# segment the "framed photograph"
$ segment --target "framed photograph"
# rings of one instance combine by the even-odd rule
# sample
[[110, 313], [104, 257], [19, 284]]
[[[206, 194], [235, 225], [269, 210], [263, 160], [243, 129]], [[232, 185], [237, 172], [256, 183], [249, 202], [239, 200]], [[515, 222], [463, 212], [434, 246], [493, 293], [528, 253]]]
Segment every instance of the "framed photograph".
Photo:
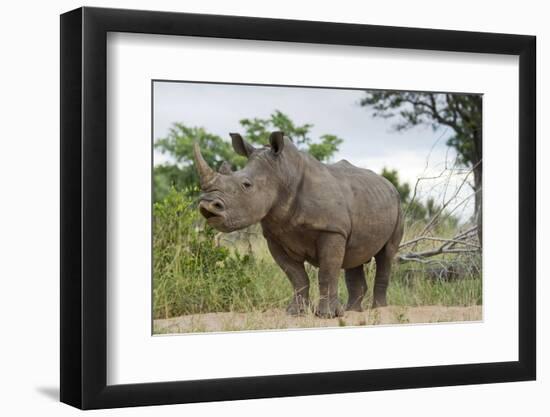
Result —
[[535, 38], [531, 36], [227, 16], [93, 8], [82, 8], [61, 15], [61, 402], [87, 409], [533, 380], [536, 376], [536, 235]]

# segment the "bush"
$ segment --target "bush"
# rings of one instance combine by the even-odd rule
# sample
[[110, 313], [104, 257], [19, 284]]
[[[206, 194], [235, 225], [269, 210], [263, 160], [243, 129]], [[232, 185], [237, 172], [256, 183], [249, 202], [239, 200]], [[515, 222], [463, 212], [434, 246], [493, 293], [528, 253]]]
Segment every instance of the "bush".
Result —
[[266, 281], [283, 279], [276, 265], [255, 258], [249, 254], [240, 254], [234, 250], [216, 245], [215, 232], [211, 227], [207, 226], [198, 212], [195, 202], [185, 194], [171, 189], [163, 200], [154, 204], [153, 243], [153, 253], [154, 295], [153, 306], [155, 318], [165, 318], [185, 314], [225, 311], [246, 311], [256, 307], [270, 305], [278, 307], [287, 301], [291, 294], [290, 285], [283, 281], [285, 287], [271, 293]]

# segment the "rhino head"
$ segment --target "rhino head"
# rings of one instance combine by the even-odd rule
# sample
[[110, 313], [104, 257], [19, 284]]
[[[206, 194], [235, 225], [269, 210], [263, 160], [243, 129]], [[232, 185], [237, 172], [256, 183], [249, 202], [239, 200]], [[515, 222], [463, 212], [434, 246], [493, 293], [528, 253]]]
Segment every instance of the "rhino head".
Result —
[[[247, 157], [248, 161], [243, 169], [233, 172], [229, 164], [225, 161], [216, 173], [205, 161], [197, 143], [194, 144], [194, 154], [196, 167], [200, 178], [200, 187], [203, 192], [200, 197], [199, 208], [201, 214], [206, 218], [209, 225], [222, 232], [229, 232], [241, 229], [261, 221], [270, 211], [279, 198], [284, 181], [282, 177], [286, 176], [284, 166], [289, 164], [285, 155], [293, 150], [297, 150], [287, 137], [285, 139], [283, 132], [273, 132], [269, 139], [269, 145], [262, 148], [256, 148], [244, 140], [239, 134], [231, 133], [233, 149], [240, 155]], [[285, 147], [294, 149], [287, 149], [284, 153]]]

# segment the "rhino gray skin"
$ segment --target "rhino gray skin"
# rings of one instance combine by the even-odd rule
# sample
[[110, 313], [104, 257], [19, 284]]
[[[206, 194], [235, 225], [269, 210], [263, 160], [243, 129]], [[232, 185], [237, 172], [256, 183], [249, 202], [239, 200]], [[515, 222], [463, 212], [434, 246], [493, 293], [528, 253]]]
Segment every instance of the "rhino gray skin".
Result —
[[295, 294], [287, 310], [291, 314], [302, 314], [309, 307], [309, 280], [304, 267], [306, 261], [319, 268], [320, 301], [315, 313], [320, 317], [343, 316], [343, 309], [338, 300], [338, 281], [340, 269], [344, 267], [348, 296], [347, 310], [362, 311], [361, 304], [367, 289], [363, 266], [374, 257], [376, 261], [373, 307], [385, 306], [392, 259], [396, 253], [403, 234], [403, 225], [399, 194], [389, 181], [369, 170], [356, 167], [344, 160], [334, 164], [323, 164], [308, 154], [298, 150], [291, 140], [281, 132], [273, 132], [269, 139], [270, 145], [258, 149], [249, 144], [238, 134], [230, 134], [235, 152], [248, 158], [247, 166], [233, 173], [227, 163], [217, 173], [209, 167], [203, 158], [198, 145], [194, 145], [195, 160], [203, 193], [200, 197], [199, 210], [211, 226], [222, 232], [230, 232], [260, 222], [272, 256], [291, 281]]

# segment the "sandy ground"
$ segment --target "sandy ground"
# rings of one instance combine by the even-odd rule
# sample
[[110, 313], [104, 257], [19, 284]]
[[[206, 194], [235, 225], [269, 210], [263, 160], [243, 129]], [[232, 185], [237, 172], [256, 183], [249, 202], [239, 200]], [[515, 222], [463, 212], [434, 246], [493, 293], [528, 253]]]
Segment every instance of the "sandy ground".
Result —
[[422, 323], [449, 322], [478, 321], [482, 319], [482, 306], [455, 307], [435, 306], [407, 307], [388, 306], [383, 308], [370, 309], [363, 312], [346, 312], [344, 317], [329, 319], [320, 319], [311, 314], [299, 317], [291, 317], [282, 309], [243, 313], [228, 312], [187, 315], [174, 318], [154, 320], [154, 333], [159, 334], [203, 332], [219, 332], [268, 329], [278, 329], [355, 326]]

